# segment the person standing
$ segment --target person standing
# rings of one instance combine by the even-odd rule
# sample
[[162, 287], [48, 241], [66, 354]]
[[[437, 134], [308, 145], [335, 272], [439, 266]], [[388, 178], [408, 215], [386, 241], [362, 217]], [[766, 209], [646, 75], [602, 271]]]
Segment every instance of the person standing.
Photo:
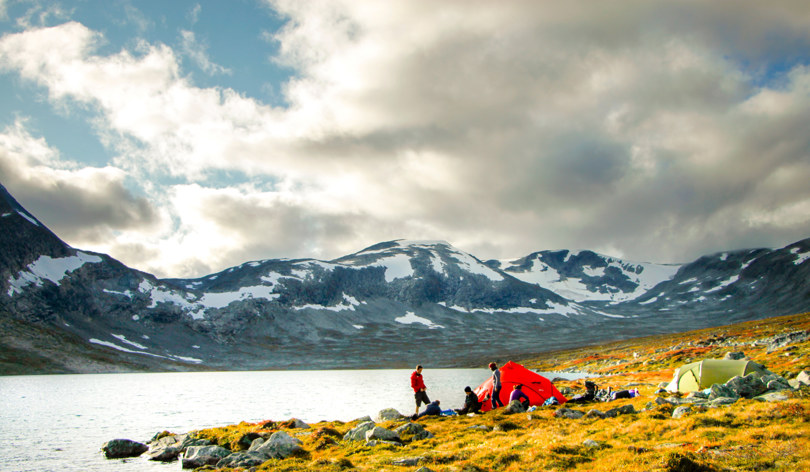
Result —
[[417, 365], [415, 370], [411, 375], [411, 387], [413, 387], [416, 406], [415, 415], [419, 415], [419, 408], [423, 402], [426, 406], [431, 403], [426, 391], [426, 387], [421, 373], [423, 369], [422, 365]]
[[492, 374], [493, 388], [491, 396], [491, 406], [493, 410], [499, 406], [503, 407], [504, 405], [500, 398], [500, 394], [502, 386], [501, 383], [500, 372], [495, 362], [490, 362], [489, 367], [493, 372]]

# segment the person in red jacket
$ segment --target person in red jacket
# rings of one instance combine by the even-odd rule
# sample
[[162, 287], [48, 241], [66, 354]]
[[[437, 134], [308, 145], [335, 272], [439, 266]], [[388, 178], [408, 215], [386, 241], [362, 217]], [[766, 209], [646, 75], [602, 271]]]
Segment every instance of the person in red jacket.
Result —
[[423, 369], [422, 365], [417, 365], [415, 370], [411, 375], [411, 387], [413, 388], [416, 405], [415, 415], [418, 415], [421, 404], [427, 405], [431, 403], [426, 391], [426, 387], [421, 373]]

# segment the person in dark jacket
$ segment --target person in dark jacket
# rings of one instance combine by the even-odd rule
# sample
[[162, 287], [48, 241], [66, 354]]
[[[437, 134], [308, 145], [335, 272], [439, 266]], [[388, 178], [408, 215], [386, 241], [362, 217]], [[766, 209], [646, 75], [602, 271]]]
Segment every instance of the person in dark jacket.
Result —
[[421, 373], [423, 369], [422, 365], [417, 365], [415, 370], [411, 375], [410, 379], [412, 389], [413, 387], [416, 406], [414, 415], [419, 414], [419, 408], [423, 402], [426, 406], [431, 403], [426, 391], [426, 387]]
[[496, 363], [492, 362], [488, 365], [492, 372], [493, 388], [491, 394], [491, 405], [493, 410], [499, 406], [503, 407], [504, 405], [500, 398], [500, 394], [502, 386], [501, 383], [500, 372], [497, 367]]
[[477, 395], [472, 391], [471, 387], [467, 386], [464, 390], [466, 394], [465, 398], [464, 405], [461, 409], [454, 410], [459, 414], [475, 413], [479, 411], [481, 407], [481, 402], [479, 402]]
[[428, 404], [423, 412], [417, 414], [412, 417], [412, 421], [428, 415], [433, 415], [437, 416], [441, 415], [442, 411], [440, 407], [440, 401], [436, 400]]

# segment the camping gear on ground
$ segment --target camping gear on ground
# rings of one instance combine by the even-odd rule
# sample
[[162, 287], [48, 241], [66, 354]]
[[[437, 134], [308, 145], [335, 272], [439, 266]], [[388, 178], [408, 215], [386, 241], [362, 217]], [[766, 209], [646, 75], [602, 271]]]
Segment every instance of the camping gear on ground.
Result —
[[[605, 397], [608, 398], [610, 392], [606, 390], [599, 390], [597, 384], [591, 381], [585, 381], [585, 385], [586, 391], [585, 393], [578, 394], [569, 399], [568, 402], [577, 404], [586, 403], [599, 400], [600, 401], [606, 401]], [[601, 393], [604, 393], [605, 398], [600, 398], [596, 397]]]
[[772, 373], [760, 364], [749, 360], [708, 359], [684, 365], [675, 370], [672, 381], [665, 389], [671, 392], [687, 392], [703, 390], [710, 387], [714, 384], [722, 384], [736, 376], [743, 376], [754, 373], [760, 376]]
[[[529, 398], [529, 405], [542, 405], [548, 398], [553, 397], [561, 404], [568, 401], [554, 386], [550, 380], [537, 373], [530, 370], [519, 364], [510, 361], [500, 368], [502, 390], [500, 395], [501, 401], [507, 402], [514, 386], [518, 384], [522, 385], [522, 390]], [[491, 377], [473, 390], [482, 403], [481, 412], [491, 410], [491, 403], [488, 398], [492, 391], [493, 381]]]

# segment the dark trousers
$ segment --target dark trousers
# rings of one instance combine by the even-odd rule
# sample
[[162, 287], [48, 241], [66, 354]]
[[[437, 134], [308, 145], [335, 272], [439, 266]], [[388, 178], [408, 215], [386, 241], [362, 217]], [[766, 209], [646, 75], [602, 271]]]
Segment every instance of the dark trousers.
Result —
[[501, 388], [496, 388], [498, 389], [493, 389], [491, 400], [491, 405], [493, 410], [499, 406], [503, 407], [504, 405], [500, 397]]
[[425, 405], [430, 404], [430, 401], [426, 393], [426, 391], [422, 390], [420, 390], [414, 394], [417, 410], [423, 402]]

